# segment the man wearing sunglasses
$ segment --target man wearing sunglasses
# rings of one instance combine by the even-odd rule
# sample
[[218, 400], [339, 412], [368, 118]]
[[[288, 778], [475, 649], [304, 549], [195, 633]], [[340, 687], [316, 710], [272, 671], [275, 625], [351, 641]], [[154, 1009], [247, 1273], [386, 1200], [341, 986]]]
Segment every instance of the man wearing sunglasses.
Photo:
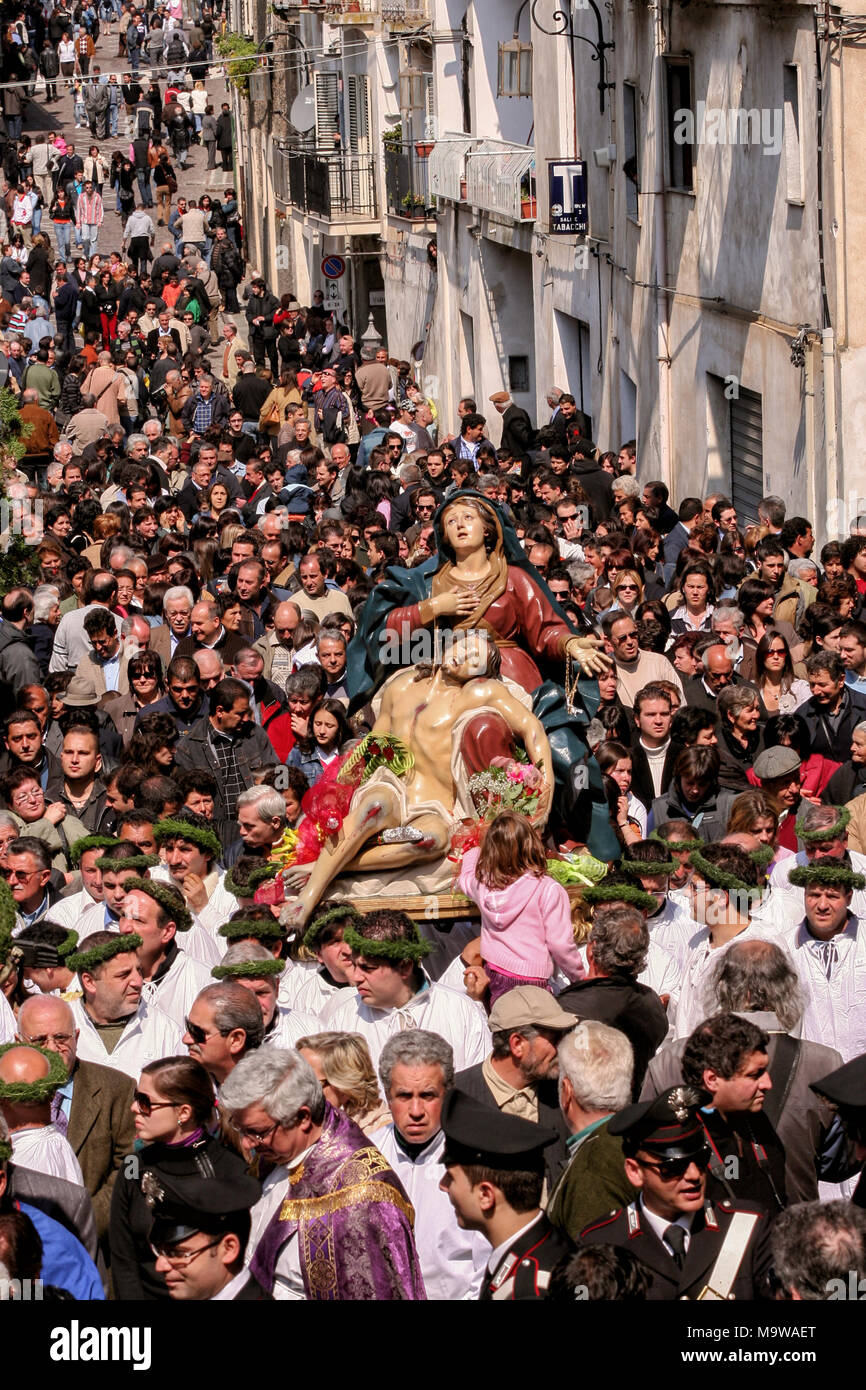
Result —
[[244, 1258], [250, 1231], [250, 1211], [262, 1193], [257, 1179], [242, 1174], [230, 1180], [199, 1175], [160, 1177], [161, 1194], [156, 1202], [150, 1236], [151, 1247], [156, 1258], [156, 1271], [163, 1276], [171, 1299], [181, 1301], [270, 1301], [271, 1297], [244, 1266]]
[[650, 683], [661, 681], [671, 681], [680, 691], [680, 699], [684, 699], [679, 673], [665, 656], [640, 649], [636, 622], [618, 609], [604, 613], [602, 620], [605, 650], [613, 655], [618, 679], [617, 695], [624, 707], [631, 709], [637, 692]]
[[583, 1230], [580, 1245], [603, 1244], [626, 1248], [648, 1268], [652, 1280], [648, 1297], [652, 1302], [703, 1298], [749, 1300], [769, 1294], [768, 1276], [770, 1264], [769, 1221], [765, 1211], [753, 1203], [710, 1199], [707, 1192], [709, 1162], [712, 1156], [700, 1115], [701, 1092], [688, 1085], [671, 1088], [652, 1101], [628, 1106], [608, 1121], [608, 1133], [622, 1138], [626, 1178], [640, 1194], [633, 1202]]

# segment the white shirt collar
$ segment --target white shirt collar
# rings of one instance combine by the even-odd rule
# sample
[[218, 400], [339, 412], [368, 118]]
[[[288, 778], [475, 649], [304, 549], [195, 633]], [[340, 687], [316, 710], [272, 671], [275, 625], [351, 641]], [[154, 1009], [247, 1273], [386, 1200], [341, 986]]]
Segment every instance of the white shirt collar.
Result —
[[668, 1252], [672, 1254], [672, 1248], [664, 1239], [664, 1232], [670, 1225], [675, 1224], [682, 1227], [686, 1235], [686, 1251], [687, 1251], [691, 1233], [691, 1224], [694, 1217], [682, 1213], [672, 1222], [647, 1209], [642, 1195], [638, 1198], [641, 1216], [663, 1244]]
[[494, 1274], [504, 1257], [514, 1244], [540, 1220], [544, 1213], [540, 1210], [532, 1219], [498, 1246], [493, 1249], [487, 1263], [487, 1270], [490, 1275]]

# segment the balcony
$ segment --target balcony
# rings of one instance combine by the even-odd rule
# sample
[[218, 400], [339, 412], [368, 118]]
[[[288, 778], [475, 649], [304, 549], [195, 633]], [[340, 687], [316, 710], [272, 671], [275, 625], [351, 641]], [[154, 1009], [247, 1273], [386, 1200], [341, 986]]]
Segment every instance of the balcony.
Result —
[[327, 221], [356, 222], [376, 219], [377, 213], [374, 162], [373, 156], [298, 150], [276, 147], [274, 153], [274, 191], [278, 200]]
[[433, 147], [433, 142], [418, 142], [414, 144], [384, 144], [385, 188], [387, 208], [390, 213], [414, 220], [422, 219], [427, 215], [426, 211], [434, 202], [434, 196], [430, 190], [428, 176], [429, 154]]
[[468, 205], [517, 223], [533, 222], [536, 218], [535, 149], [493, 139], [481, 139], [458, 133], [446, 133], [436, 143], [429, 159], [429, 187], [432, 195]]
[[430, 17], [428, 0], [377, 0], [385, 26], [396, 31], [417, 29], [430, 22]]
[[378, 0], [325, 0], [324, 9], [324, 17], [331, 25], [356, 26], [374, 25], [379, 13], [379, 7]]

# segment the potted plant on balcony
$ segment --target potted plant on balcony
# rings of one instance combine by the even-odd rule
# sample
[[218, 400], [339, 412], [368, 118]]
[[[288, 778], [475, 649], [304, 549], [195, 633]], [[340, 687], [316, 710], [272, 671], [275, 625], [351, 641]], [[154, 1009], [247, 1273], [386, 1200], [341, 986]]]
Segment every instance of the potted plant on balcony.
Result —
[[400, 153], [402, 149], [402, 126], [399, 122], [393, 127], [385, 130], [382, 134], [382, 140], [385, 150], [395, 153]]
[[406, 211], [406, 215], [413, 220], [425, 217], [425, 202], [423, 196], [410, 191], [402, 199], [402, 206]]
[[435, 141], [430, 140], [420, 140], [415, 142], [415, 150], [418, 157], [424, 159], [429, 157], [433, 150]]
[[534, 176], [528, 172], [522, 176], [520, 188], [521, 214], [521, 220], [534, 220], [537, 215], [537, 203], [535, 193]]

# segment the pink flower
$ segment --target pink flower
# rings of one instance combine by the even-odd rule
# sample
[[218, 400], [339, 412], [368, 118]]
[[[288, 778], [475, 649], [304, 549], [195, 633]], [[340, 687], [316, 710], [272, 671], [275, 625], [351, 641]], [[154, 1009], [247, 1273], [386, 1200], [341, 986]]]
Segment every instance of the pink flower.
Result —
[[523, 784], [527, 791], [534, 791], [540, 788], [543, 784], [543, 776], [539, 769], [532, 764], [524, 765], [522, 778]]

